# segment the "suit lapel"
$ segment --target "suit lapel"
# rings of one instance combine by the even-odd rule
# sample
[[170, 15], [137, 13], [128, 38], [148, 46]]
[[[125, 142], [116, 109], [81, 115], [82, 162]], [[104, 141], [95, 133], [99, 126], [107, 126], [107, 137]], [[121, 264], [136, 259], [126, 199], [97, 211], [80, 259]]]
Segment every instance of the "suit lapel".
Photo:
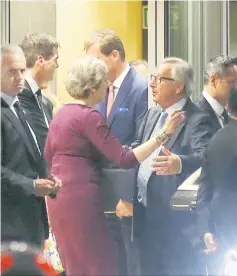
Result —
[[32, 147], [31, 146], [31, 142], [28, 137], [24, 130], [24, 129], [18, 119], [13, 112], [5, 102], [2, 98], [1, 100], [1, 104], [2, 112], [5, 116], [11, 123], [14, 127], [24, 142], [26, 147], [31, 155], [32, 155], [33, 159], [37, 162], [37, 158]]
[[152, 113], [150, 117], [149, 115], [147, 122], [148, 120], [148, 122], [147, 126], [145, 130], [144, 141], [148, 141], [149, 140], [154, 129], [159, 119], [161, 113], [157, 108], [157, 112]]
[[171, 148], [177, 139], [179, 135], [186, 123], [187, 119], [185, 119], [179, 126], [176, 130], [175, 132], [172, 136], [170, 140], [169, 140], [165, 146], [168, 150]]
[[209, 103], [208, 102], [202, 94], [201, 99], [202, 103], [203, 101], [204, 109], [207, 110], [208, 113], [210, 113], [213, 119], [218, 127], [219, 128], [221, 127], [220, 122], [219, 122], [217, 117], [213, 109]]
[[[172, 135], [170, 140], [169, 140], [165, 146], [168, 149], [170, 149], [173, 145], [177, 139], [179, 135], [184, 127], [187, 121], [187, 118], [184, 119], [184, 120], [179, 126], [176, 130], [174, 134]], [[187, 109], [191, 102], [192, 101], [188, 98], [182, 110], [186, 111], [185, 110]]]
[[114, 102], [110, 113], [108, 119], [108, 124], [110, 127], [112, 123], [115, 116], [116, 112], [118, 108], [122, 107], [123, 104], [131, 89], [132, 82], [134, 78], [134, 74], [135, 75], [132, 68], [131, 67], [120, 87]]

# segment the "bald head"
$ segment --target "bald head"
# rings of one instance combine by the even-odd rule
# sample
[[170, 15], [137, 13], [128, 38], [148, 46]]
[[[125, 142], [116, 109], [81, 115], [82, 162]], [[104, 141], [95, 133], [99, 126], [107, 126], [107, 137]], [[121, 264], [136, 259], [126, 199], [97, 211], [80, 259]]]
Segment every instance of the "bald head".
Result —
[[15, 45], [7, 44], [9, 45], [2, 45], [1, 48], [1, 92], [2, 92], [11, 96], [14, 97], [23, 90], [25, 78], [26, 64], [26, 60], [24, 54], [22, 50], [19, 46]]

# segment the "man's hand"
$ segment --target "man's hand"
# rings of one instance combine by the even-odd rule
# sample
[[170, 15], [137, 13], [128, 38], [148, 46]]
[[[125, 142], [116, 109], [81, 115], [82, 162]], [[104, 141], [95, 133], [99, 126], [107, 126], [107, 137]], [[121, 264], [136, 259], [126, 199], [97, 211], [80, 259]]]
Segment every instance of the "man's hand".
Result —
[[133, 216], [133, 204], [129, 202], [125, 201], [124, 201], [120, 199], [120, 200], [117, 205], [116, 208], [116, 215], [119, 217], [128, 217]]
[[205, 233], [204, 236], [204, 242], [206, 246], [207, 249], [203, 251], [207, 254], [214, 252], [216, 250], [217, 246], [213, 236], [212, 233]]
[[51, 174], [47, 179], [53, 181], [54, 183], [54, 191], [52, 193], [56, 195], [62, 186], [62, 184], [61, 180], [57, 177], [55, 175]]
[[38, 179], [34, 180], [35, 195], [40, 197], [44, 197], [50, 194], [50, 193], [54, 193], [54, 188], [55, 184], [52, 180], [46, 179]]
[[180, 157], [177, 155], [172, 153], [163, 146], [162, 149], [162, 150], [165, 155], [166, 156], [158, 156], [154, 158], [151, 166], [152, 166], [152, 170], [158, 175], [170, 175], [179, 174], [181, 171], [182, 166]]

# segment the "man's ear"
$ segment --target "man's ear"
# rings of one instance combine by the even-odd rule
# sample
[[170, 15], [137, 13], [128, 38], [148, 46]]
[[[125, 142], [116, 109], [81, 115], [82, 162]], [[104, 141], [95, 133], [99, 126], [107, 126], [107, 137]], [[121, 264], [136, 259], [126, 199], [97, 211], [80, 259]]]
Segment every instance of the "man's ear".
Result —
[[45, 59], [44, 58], [42, 55], [41, 55], [37, 56], [37, 58], [35, 64], [36, 64], [42, 67], [44, 64]]
[[180, 83], [179, 82], [178, 87], [176, 91], [176, 94], [180, 94], [183, 93], [183, 92], [185, 88], [184, 83]]

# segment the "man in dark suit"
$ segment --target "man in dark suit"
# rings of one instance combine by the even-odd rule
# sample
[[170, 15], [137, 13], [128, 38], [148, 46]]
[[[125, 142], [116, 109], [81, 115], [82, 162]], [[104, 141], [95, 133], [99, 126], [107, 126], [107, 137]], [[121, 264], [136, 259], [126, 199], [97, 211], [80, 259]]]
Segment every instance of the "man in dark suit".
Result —
[[231, 88], [235, 85], [235, 81], [237, 77], [237, 67], [235, 63], [233, 58], [226, 56], [223, 55], [219, 56], [213, 57], [207, 65], [204, 74], [204, 90], [201, 96], [196, 103], [199, 108], [205, 112], [208, 113], [213, 124], [214, 130], [215, 132], [225, 125], [228, 121], [228, 115], [226, 109], [229, 93]]
[[34, 132], [30, 124], [30, 120], [23, 111], [20, 105], [17, 95], [22, 91], [25, 77], [26, 65], [26, 61], [22, 50], [17, 46], [6, 45], [1, 47], [1, 200], [2, 204], [1, 223], [1, 241], [11, 241], [11, 240], [24, 241], [41, 246], [48, 235], [48, 223], [44, 197], [52, 193], [57, 193], [61, 183], [55, 176], [48, 177], [44, 161], [40, 152], [39, 146]]
[[228, 104], [229, 112], [231, 116], [228, 124], [218, 131], [211, 140], [206, 152], [202, 168], [202, 172], [205, 176], [200, 183], [197, 200], [197, 208], [199, 216], [198, 222], [201, 236], [205, 242], [206, 248], [206, 253], [210, 256], [208, 266], [208, 270], [211, 275], [217, 274], [224, 259], [224, 254], [232, 247], [237, 245], [237, 221], [236, 217], [237, 211], [237, 203], [236, 199], [237, 195], [237, 117], [237, 85], [236, 88], [231, 90]]
[[[106, 118], [109, 126], [114, 135], [118, 138], [121, 144], [129, 146], [134, 141], [139, 128], [145, 114], [148, 108], [148, 82], [142, 77], [127, 63], [125, 51], [123, 44], [120, 38], [113, 30], [107, 29], [103, 29], [93, 33], [85, 43], [84, 47], [87, 53], [103, 60], [108, 68], [108, 76], [110, 84], [104, 101], [100, 104], [96, 106], [97, 110]], [[124, 254], [124, 250], [122, 250], [123, 242], [119, 236], [120, 221], [122, 224], [122, 229], [127, 255], [127, 269], [129, 275], [139, 275], [137, 252], [131, 240], [131, 229], [132, 219], [128, 216], [133, 216], [132, 208], [132, 204], [126, 201], [120, 200], [117, 206], [117, 213], [120, 217], [118, 222], [115, 239], [119, 239], [117, 243], [120, 248], [120, 259], [122, 259]], [[125, 269], [122, 269], [121, 274], [125, 274], [126, 273]], [[117, 219], [113, 214], [111, 220]], [[129, 201], [133, 201], [131, 197]], [[121, 218], [126, 215], [128, 217]]]
[[183, 275], [191, 273], [196, 260], [195, 252], [182, 233], [181, 226], [172, 215], [170, 208], [170, 200], [180, 184], [191, 174], [201, 166], [201, 161], [203, 153], [211, 137], [211, 123], [207, 115], [203, 114], [190, 100], [191, 88], [194, 73], [192, 67], [186, 62], [178, 58], [166, 58], [158, 68], [156, 73], [151, 76], [151, 84], [153, 99], [161, 107], [153, 107], [147, 113], [142, 123], [137, 140], [133, 145], [134, 147], [146, 141], [163, 126], [170, 113], [175, 109], [183, 109], [186, 114], [185, 119], [177, 129], [173, 136], [163, 140], [167, 141], [165, 148], [161, 148], [140, 164], [137, 175], [137, 189], [134, 201], [135, 206], [134, 223], [134, 234], [138, 241], [140, 252], [140, 256], [142, 271], [141, 275], [165, 275], [170, 274]]
[[21, 47], [25, 55], [27, 68], [25, 84], [23, 91], [19, 96], [20, 103], [31, 119], [31, 123], [38, 140], [41, 151], [43, 152], [50, 122], [52, 118], [53, 106], [52, 102], [47, 97], [43, 95], [41, 90], [48, 88], [48, 84], [53, 78], [55, 70], [59, 67], [57, 62], [58, 56], [58, 51], [59, 43], [50, 35], [42, 33], [32, 33], [25, 36], [21, 44]]

